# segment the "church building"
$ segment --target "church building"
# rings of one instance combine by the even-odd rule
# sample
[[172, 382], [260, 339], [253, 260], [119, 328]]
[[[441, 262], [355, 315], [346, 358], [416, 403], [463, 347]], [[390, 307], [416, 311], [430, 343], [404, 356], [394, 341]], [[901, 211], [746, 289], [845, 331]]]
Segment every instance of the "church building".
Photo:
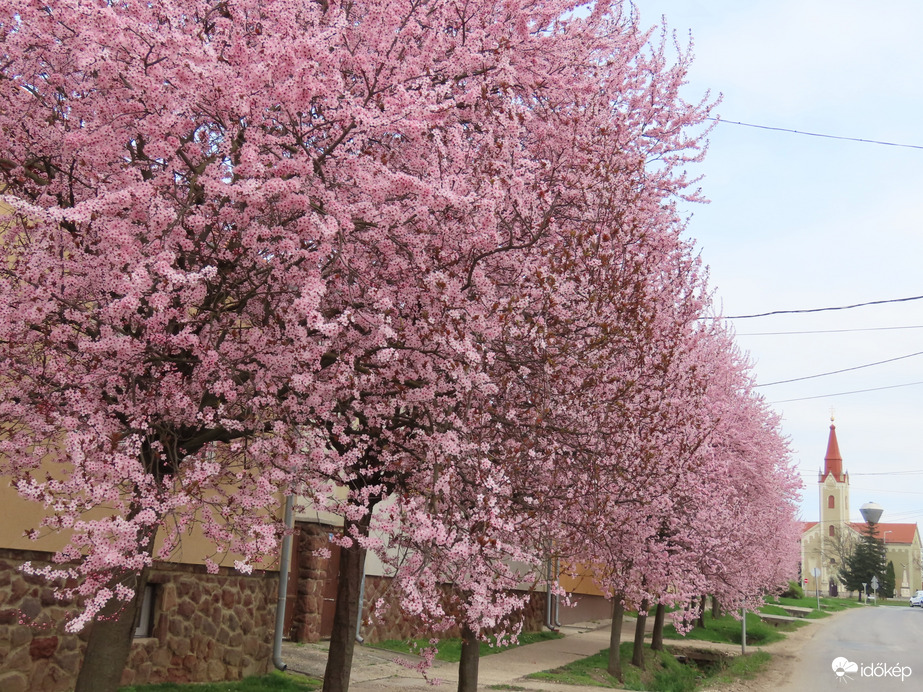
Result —
[[[843, 461], [838, 444], [835, 425], [831, 424], [823, 470], [819, 473], [818, 484], [820, 521], [803, 523], [801, 542], [801, 583], [807, 594], [813, 595], [816, 588], [823, 595], [845, 595], [843, 583], [839, 579], [839, 569], [867, 529], [866, 522], [850, 522], [849, 474], [843, 470]], [[895, 597], [909, 598], [916, 590], [923, 589], [923, 571], [921, 567], [921, 540], [917, 525], [906, 523], [877, 523], [875, 535], [885, 541], [886, 560], [893, 563], [895, 572]]]

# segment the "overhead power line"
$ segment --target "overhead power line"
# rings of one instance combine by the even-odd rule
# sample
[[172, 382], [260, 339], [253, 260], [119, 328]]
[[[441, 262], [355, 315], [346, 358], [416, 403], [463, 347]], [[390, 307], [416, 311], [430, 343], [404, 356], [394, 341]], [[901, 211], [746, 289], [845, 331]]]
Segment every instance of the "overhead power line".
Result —
[[822, 133], [809, 132], [786, 128], [768, 126], [756, 124], [725, 120], [718, 118], [712, 117], [707, 119], [724, 124], [728, 124], [773, 131], [784, 132], [794, 134], [824, 138], [880, 145], [923, 150], [923, 145], [916, 145], [860, 138], [841, 136]]
[[885, 494], [904, 494], [923, 495], [923, 491], [892, 490], [879, 488], [872, 488], [864, 486], [851, 486], [852, 490], [858, 489]]
[[918, 356], [923, 355], [923, 351], [915, 353], [852, 367], [813, 375], [756, 385], [756, 387], [764, 387], [800, 381], [857, 370], [892, 362]]
[[[923, 470], [914, 470], [910, 471], [901, 471], [879, 472], [864, 472], [856, 473], [848, 472], [849, 477], [856, 476], [885, 476], [908, 475], [918, 475], [923, 474]], [[817, 475], [818, 471], [801, 471], [800, 475], [807, 477]]]
[[881, 476], [904, 475], [914, 475], [923, 474], [923, 471], [919, 470], [913, 470], [911, 471], [901, 471], [879, 472], [849, 473], [850, 476]]
[[902, 298], [872, 301], [849, 305], [819, 308], [790, 310], [780, 310], [756, 314], [732, 316], [725, 316], [724, 319], [746, 319], [763, 317], [784, 314], [800, 314], [830, 311], [844, 310], [873, 305], [906, 302], [923, 299], [923, 295]]
[[736, 336], [766, 336], [789, 335], [808, 335], [815, 334], [844, 333], [861, 332], [895, 330], [918, 329], [923, 328], [923, 325], [911, 325], [909, 326], [897, 326], [885, 327], [863, 328], [841, 329], [819, 330], [786, 331], [770, 332], [740, 333], [736, 333]]
[[770, 402], [772, 404], [778, 404], [818, 399], [827, 398], [877, 391], [913, 386], [923, 384], [923, 380], [909, 383], [880, 387], [835, 393], [813, 396], [789, 399]]

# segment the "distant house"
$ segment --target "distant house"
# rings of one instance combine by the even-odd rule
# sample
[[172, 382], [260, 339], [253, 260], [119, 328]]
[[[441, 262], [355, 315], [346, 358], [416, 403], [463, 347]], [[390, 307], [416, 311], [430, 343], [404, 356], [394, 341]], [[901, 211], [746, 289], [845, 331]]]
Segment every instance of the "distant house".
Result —
[[[849, 521], [849, 475], [843, 469], [843, 461], [838, 444], [835, 426], [831, 423], [823, 470], [818, 476], [819, 510], [820, 521], [804, 522], [801, 540], [801, 585], [812, 594], [817, 590], [823, 595], [843, 595], [844, 587], [837, 573], [855, 544], [867, 530], [867, 523]], [[884, 540], [886, 547], [886, 559], [895, 565], [895, 597], [908, 597], [923, 586], [923, 569], [921, 565], [921, 539], [917, 525], [908, 523], [878, 523], [876, 527], [876, 536]], [[814, 576], [815, 568], [820, 570], [818, 578]]]

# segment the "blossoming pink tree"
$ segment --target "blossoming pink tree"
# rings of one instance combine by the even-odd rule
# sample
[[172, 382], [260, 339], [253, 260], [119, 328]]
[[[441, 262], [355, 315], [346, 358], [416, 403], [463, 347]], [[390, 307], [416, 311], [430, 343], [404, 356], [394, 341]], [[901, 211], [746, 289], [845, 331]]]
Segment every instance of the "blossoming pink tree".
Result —
[[[9, 386], [0, 393], [1, 461], [22, 494], [47, 506], [47, 528], [73, 531], [54, 576], [75, 577], [86, 608], [67, 626], [95, 623], [78, 689], [113, 690], [128, 652], [132, 606], [152, 559], [168, 557], [189, 525], [200, 522], [220, 553], [236, 552], [245, 571], [273, 550], [280, 528], [273, 513], [280, 494], [296, 490], [345, 515], [344, 568], [326, 690], [347, 690], [363, 554], [383, 533], [414, 547], [413, 559], [396, 572], [407, 610], [438, 620], [446, 614], [433, 596], [436, 583], [452, 571], [467, 599], [460, 618], [476, 634], [502, 622], [518, 601], [503, 594], [518, 575], [502, 566], [511, 554], [535, 566], [544, 540], [560, 531], [555, 516], [579, 523], [574, 504], [587, 488], [603, 510], [608, 474], [640, 484], [653, 467], [656, 435], [631, 425], [638, 415], [654, 420], [669, 398], [660, 387], [678, 342], [673, 305], [696, 304], [696, 269], [679, 237], [671, 199], [689, 192], [684, 166], [699, 157], [698, 139], [685, 134], [707, 111], [678, 97], [687, 59], [674, 65], [618, 4], [602, 1], [575, 15], [576, 2], [351, 2], [288, 0], [15, 3], [0, 1], [0, 170], [14, 215], [0, 241], [6, 262], [0, 274], [0, 357]], [[338, 505], [327, 491], [335, 484], [347, 487], [347, 499]], [[372, 534], [373, 512], [387, 497], [391, 503]], [[616, 432], [624, 445], [615, 459], [606, 446]]]
[[[639, 488], [636, 475], [611, 482], [605, 493], [610, 498], [628, 495], [633, 501], [611, 508], [619, 521], [633, 528], [628, 536], [618, 532], [589, 534], [583, 558], [597, 565], [601, 587], [614, 594], [614, 621], [618, 620], [622, 601], [645, 611], [654, 603], [688, 604], [704, 593], [716, 594], [727, 608], [760, 603], [762, 596], [784, 582], [797, 553], [796, 497], [799, 480], [790, 465], [787, 448], [778, 431], [778, 421], [753, 392], [747, 363], [737, 352], [728, 334], [716, 325], [706, 323], [689, 332], [687, 342], [679, 347], [663, 392], [669, 405], [659, 410], [660, 424], [642, 435], [658, 462]], [[616, 652], [620, 630], [614, 623], [609, 672], [619, 676], [622, 666]], [[642, 664], [640, 640], [637, 636], [633, 663]]]
[[[346, 687], [363, 549], [383, 549], [370, 537], [374, 508], [390, 497], [396, 516], [415, 515], [413, 542], [429, 562], [396, 572], [415, 614], [423, 602], [438, 610], [438, 600], [421, 592], [420, 574], [446, 574], [438, 564], [458, 564], [458, 542], [442, 563], [445, 536], [466, 541], [478, 563], [470, 572], [451, 568], [458, 590], [478, 597], [462, 610], [471, 629], [479, 633], [515, 600], [499, 596], [512, 579], [499, 579], [501, 552], [478, 549], [480, 539], [513, 545], [488, 533], [477, 494], [446, 494], [443, 486], [467, 464], [485, 463], [482, 447], [472, 447], [472, 411], [498, 410], [504, 395], [491, 363], [506, 358], [500, 351], [504, 339], [542, 340], [541, 303], [558, 301], [585, 314], [604, 305], [602, 294], [587, 300], [594, 271], [604, 283], [619, 268], [623, 276], [603, 293], [616, 299], [605, 308], [610, 314], [622, 306], [645, 309], [629, 292], [649, 279], [644, 264], [668, 271], [650, 259], [664, 236], [673, 238], [654, 216], [689, 185], [681, 166], [699, 156], [698, 141], [684, 134], [684, 126], [700, 122], [705, 110], [684, 104], [677, 94], [685, 65], [667, 66], [661, 46], [649, 51], [631, 16], [610, 15], [604, 2], [587, 18], [560, 22], [567, 4], [469, 4], [462, 34], [456, 34], [456, 9], [437, 3], [426, 6], [427, 24], [417, 22], [423, 5], [389, 5], [390, 17], [356, 21], [349, 31], [350, 53], [372, 61], [392, 60], [396, 44], [378, 44], [381, 21], [390, 27], [384, 34], [404, 36], [403, 60], [419, 52], [426, 60], [417, 70], [415, 98], [432, 98], [440, 115], [440, 130], [428, 123], [430, 137], [456, 131], [458, 149], [444, 149], [437, 161], [418, 151], [412, 160], [402, 158], [404, 137], [389, 145], [388, 162], [422, 178], [440, 181], [460, 156], [450, 181], [454, 195], [470, 188], [469, 208], [430, 215], [438, 226], [438, 243], [425, 245], [426, 223], [414, 216], [412, 232], [393, 241], [401, 252], [368, 258], [350, 288], [355, 306], [388, 294], [389, 348], [369, 348], [359, 358], [361, 388], [333, 407], [340, 420], [329, 419], [329, 444], [344, 462], [333, 475], [351, 489], [342, 509], [347, 518], [346, 561], [341, 576], [337, 619], [325, 683], [329, 691]], [[376, 83], [383, 93], [375, 107], [386, 114], [396, 108], [390, 128], [405, 128], [404, 104], [390, 101], [393, 85], [382, 75]], [[517, 437], [519, 421], [494, 420], [493, 446]], [[407, 532], [407, 521], [377, 520], [377, 533]], [[442, 48], [446, 32], [431, 33], [438, 18], [456, 38], [449, 53]], [[552, 377], [578, 377], [581, 369], [562, 360]], [[387, 243], [407, 230], [399, 224], [380, 231]], [[596, 271], [584, 252], [613, 268]], [[476, 52], [478, 69], [471, 74], [470, 57], [461, 47]], [[582, 358], [605, 356], [605, 348], [594, 346]], [[509, 481], [511, 474], [505, 467], [489, 477]], [[626, 254], [620, 243], [634, 242], [642, 249]], [[542, 460], [562, 479], [551, 455]], [[517, 370], [532, 364], [512, 355]], [[597, 318], [596, 332], [603, 335], [609, 327]], [[593, 367], [603, 372], [609, 365], [603, 357]], [[503, 334], [522, 315], [522, 326]], [[632, 333], [644, 339], [643, 324]], [[438, 272], [415, 271], [437, 265]]]

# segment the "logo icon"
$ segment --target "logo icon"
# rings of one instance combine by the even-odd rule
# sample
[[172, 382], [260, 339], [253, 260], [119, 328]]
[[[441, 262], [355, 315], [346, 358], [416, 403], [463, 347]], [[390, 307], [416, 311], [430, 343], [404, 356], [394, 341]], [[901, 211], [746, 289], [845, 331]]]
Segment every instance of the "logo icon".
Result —
[[859, 671], [859, 667], [857, 663], [850, 661], [844, 657], [836, 657], [832, 663], [832, 668], [837, 677], [838, 681], [846, 682], [846, 679], [852, 679], [847, 673], [855, 673]]

